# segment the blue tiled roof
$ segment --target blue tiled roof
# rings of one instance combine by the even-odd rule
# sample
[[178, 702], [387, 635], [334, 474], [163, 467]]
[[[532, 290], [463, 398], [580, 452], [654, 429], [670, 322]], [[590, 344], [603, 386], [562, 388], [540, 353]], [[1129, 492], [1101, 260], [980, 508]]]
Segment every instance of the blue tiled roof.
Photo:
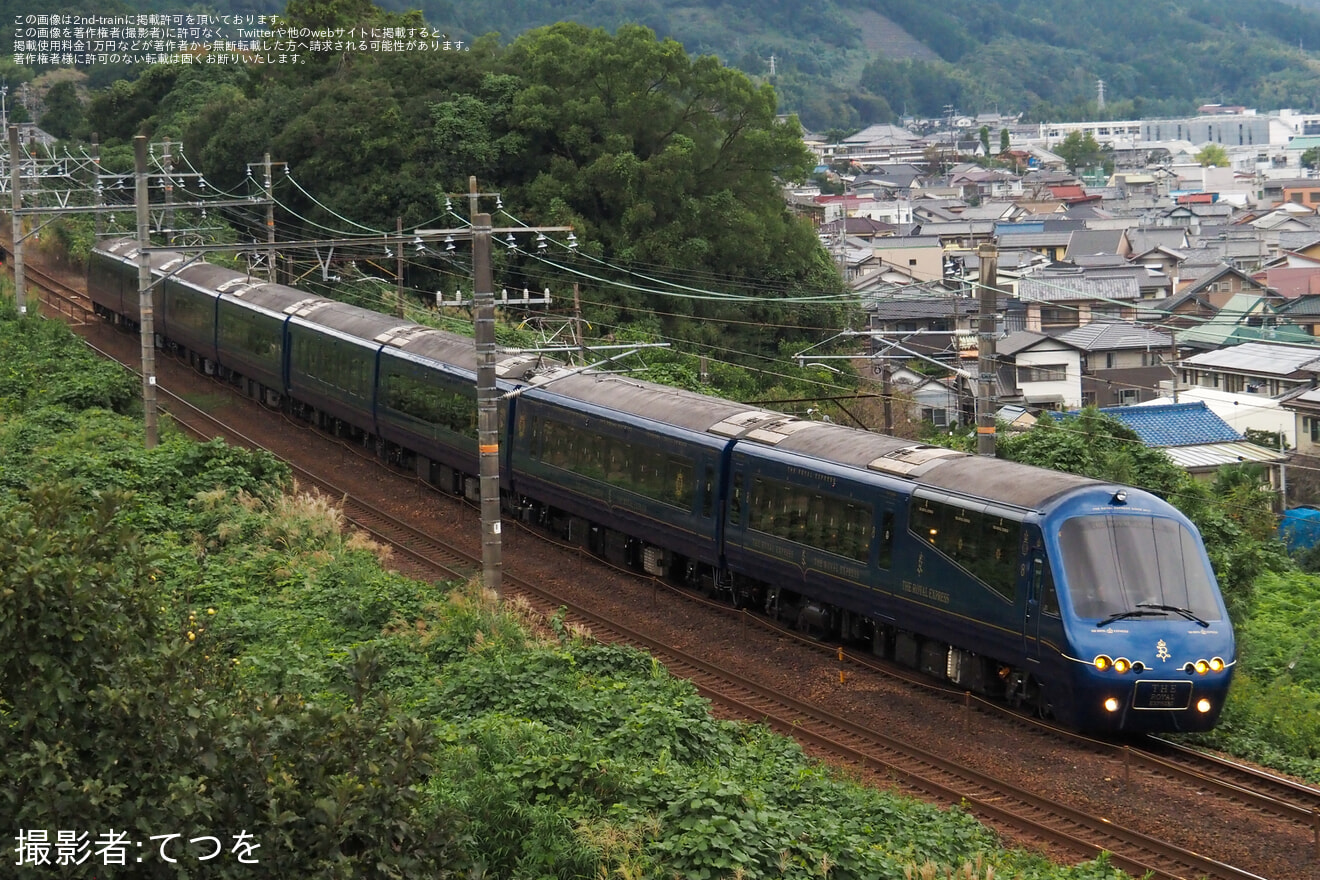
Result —
[[1244, 440], [1243, 436], [1207, 407], [1204, 401], [1154, 406], [1102, 407], [1099, 411], [1116, 418], [1135, 431], [1146, 445], [1153, 447], [1172, 447]]

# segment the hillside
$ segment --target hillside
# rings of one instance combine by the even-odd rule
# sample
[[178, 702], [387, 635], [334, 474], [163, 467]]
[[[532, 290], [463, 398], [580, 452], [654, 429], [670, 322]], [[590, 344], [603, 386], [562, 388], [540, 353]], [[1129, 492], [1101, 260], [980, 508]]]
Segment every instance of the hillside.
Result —
[[[950, 105], [967, 114], [996, 109], [1038, 121], [1096, 118], [1097, 79], [1105, 81], [1106, 116], [1179, 115], [1208, 102], [1314, 111], [1320, 97], [1320, 0], [1110, 0], [949, 0], [935, 5], [923, 0], [823, 0], [814, 4], [767, 0], [540, 0], [383, 0], [380, 5], [397, 10], [419, 8], [432, 26], [462, 40], [497, 31], [506, 40], [532, 28], [567, 20], [614, 30], [626, 23], [641, 23], [682, 43], [691, 54], [709, 54], [777, 87], [781, 109], [797, 113], [810, 129], [849, 128], [908, 115], [939, 116]], [[259, 12], [280, 9], [283, 0], [215, 0], [211, 5], [221, 12]], [[5, 23], [19, 15], [53, 11], [47, 0], [0, 0]], [[303, 8], [352, 8], [357, 0], [298, 0]], [[165, 0], [145, 0], [142, 10], [171, 11]], [[93, 8], [115, 8], [117, 0], [93, 0]], [[100, 86], [102, 71], [89, 71]]]
[[[1273, 0], [1116, 0], [1101, 4], [1075, 0], [952, 0], [936, 5], [919, 0], [829, 0], [813, 5], [745, 0], [683, 0], [665, 5], [629, 0], [422, 0], [423, 11], [434, 24], [470, 35], [498, 31], [506, 37], [552, 21], [570, 19], [608, 28], [633, 20], [680, 41], [690, 52], [714, 54], [754, 76], [774, 79], [784, 109], [798, 113], [810, 128], [849, 127], [903, 115], [939, 115], [949, 103], [967, 114], [989, 109], [1022, 110], [1034, 119], [1075, 119], [1093, 116], [1097, 79], [1106, 82], [1107, 116], [1190, 113], [1205, 102], [1313, 109], [1320, 89], [1320, 21], [1320, 1], [1296, 0], [1296, 6]], [[406, 7], [410, 0], [386, 0]]]

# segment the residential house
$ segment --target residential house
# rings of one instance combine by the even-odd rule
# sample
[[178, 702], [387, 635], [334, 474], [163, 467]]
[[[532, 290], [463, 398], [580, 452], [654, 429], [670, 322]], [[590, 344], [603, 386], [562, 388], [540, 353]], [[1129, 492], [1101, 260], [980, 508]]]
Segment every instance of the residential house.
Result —
[[896, 225], [877, 220], [867, 216], [847, 216], [819, 226], [818, 233], [824, 238], [843, 236], [870, 242], [877, 238], [895, 235], [898, 229]]
[[1181, 385], [1219, 389], [1227, 392], [1256, 394], [1265, 397], [1278, 397], [1295, 389], [1313, 386], [1320, 371], [1320, 346], [1282, 344], [1267, 342], [1245, 342], [1231, 347], [1201, 352], [1179, 360], [1177, 367]]
[[1073, 409], [1082, 406], [1081, 375], [1081, 352], [1075, 347], [1040, 332], [1019, 331], [996, 342], [997, 377], [999, 400], [1004, 403], [1021, 403], [1029, 406], [1051, 409]]
[[1276, 310], [1278, 317], [1299, 328], [1312, 337], [1320, 336], [1320, 290], [1315, 293], [1297, 297], [1287, 302]]
[[938, 427], [944, 427], [964, 421], [964, 397], [961, 393], [956, 379], [930, 376], [909, 368], [901, 367], [891, 370], [889, 382], [896, 399], [908, 398], [911, 402], [911, 415], [914, 419], [930, 423]]
[[1295, 418], [1293, 412], [1286, 408], [1283, 399], [1265, 398], [1259, 395], [1232, 393], [1207, 387], [1188, 387], [1179, 389], [1176, 396], [1167, 394], [1136, 405], [1162, 405], [1202, 401], [1212, 411], [1237, 431], [1245, 435], [1250, 430], [1254, 430], [1282, 435], [1288, 447], [1293, 448], [1297, 447]]
[[1115, 321], [1093, 321], [1087, 325], [1054, 335], [1055, 340], [1080, 351], [1081, 390], [1083, 405], [1111, 406], [1135, 404], [1158, 396], [1161, 381], [1168, 382], [1173, 374], [1169, 363], [1173, 360], [1172, 335], [1131, 323]]
[[917, 282], [941, 280], [944, 276], [943, 251], [941, 238], [931, 235], [897, 235], [873, 239], [870, 244], [876, 260], [881, 266], [897, 268], [906, 272]]
[[1299, 454], [1314, 458], [1320, 458], [1320, 388], [1312, 387], [1304, 387], [1280, 399], [1280, 405], [1293, 415], [1295, 426], [1295, 449]]
[[1275, 310], [1282, 301], [1277, 295], [1271, 297], [1243, 293], [1235, 296], [1212, 316], [1200, 324], [1176, 331], [1179, 344], [1199, 349], [1218, 349], [1250, 341], [1271, 341], [1282, 343], [1308, 344], [1311, 340], [1306, 330], [1290, 323]]
[[1169, 325], [1180, 329], [1199, 325], [1214, 316], [1236, 295], [1246, 293], [1282, 304], [1282, 297], [1275, 292], [1271, 298], [1269, 288], [1242, 270], [1220, 263], [1214, 270], [1205, 273], [1195, 280], [1185, 283], [1163, 307]]
[[1080, 257], [1104, 254], [1121, 256], [1125, 260], [1132, 254], [1132, 247], [1124, 229], [1108, 230], [1081, 229], [1073, 233], [1063, 259], [1074, 263]]
[[1097, 277], [1090, 275], [1081, 267], [1064, 264], [1053, 264], [1032, 275], [1024, 277], [1018, 282], [1017, 294], [1027, 307], [1026, 329], [1043, 332], [1082, 326], [1102, 316], [1107, 319], [1128, 320], [1135, 318], [1136, 304], [1140, 297], [1140, 288], [1135, 277]]
[[1314, 209], [1320, 206], [1320, 180], [1313, 178], [1304, 178], [1279, 182], [1280, 196], [1281, 202], [1304, 206]]
[[1213, 480], [1224, 465], [1262, 464], [1268, 467], [1272, 486], [1277, 488], [1281, 481], [1281, 467], [1287, 460], [1287, 454], [1251, 443], [1207, 407], [1203, 400], [1188, 403], [1102, 408], [1101, 412], [1115, 418], [1134, 431], [1147, 446], [1163, 450], [1175, 464], [1197, 479]]

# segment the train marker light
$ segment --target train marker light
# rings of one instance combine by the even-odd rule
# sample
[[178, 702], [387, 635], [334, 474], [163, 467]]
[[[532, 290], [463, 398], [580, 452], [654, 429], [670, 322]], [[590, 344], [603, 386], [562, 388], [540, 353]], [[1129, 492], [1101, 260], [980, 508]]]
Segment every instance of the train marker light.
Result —
[[1106, 655], [1099, 655], [1093, 661], [1096, 668], [1101, 671], [1107, 670], [1113, 665], [1113, 661]]
[[1222, 672], [1226, 664], [1222, 658], [1216, 657], [1210, 660], [1209, 663], [1210, 670], [1214, 672]]
[[1120, 705], [1118, 699], [1114, 697], [1107, 697], [1104, 702], [1104, 707], [1108, 712], [1113, 713], [1118, 711]]
[[1126, 674], [1131, 668], [1130, 662], [1125, 658], [1119, 658], [1114, 661], [1114, 671], [1120, 674]]
[[1211, 700], [1204, 698], [1202, 698], [1196, 702], [1196, 707], [1199, 713], [1208, 713], [1212, 707]]
[[1209, 671], [1210, 665], [1206, 660], [1203, 659], [1196, 661], [1195, 668], [1197, 673], [1203, 675]]

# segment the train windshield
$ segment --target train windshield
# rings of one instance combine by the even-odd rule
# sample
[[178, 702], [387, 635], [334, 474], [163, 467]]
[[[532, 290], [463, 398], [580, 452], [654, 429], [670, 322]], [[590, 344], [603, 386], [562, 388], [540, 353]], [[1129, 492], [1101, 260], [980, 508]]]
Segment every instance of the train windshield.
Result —
[[1116, 615], [1129, 616], [1133, 613], [1154, 616], [1177, 612], [1204, 621], [1221, 620], [1215, 589], [1197, 538], [1181, 524], [1171, 519], [1134, 515], [1074, 517], [1063, 524], [1060, 534], [1063, 567], [1075, 612], [1079, 617], [1105, 619]]

